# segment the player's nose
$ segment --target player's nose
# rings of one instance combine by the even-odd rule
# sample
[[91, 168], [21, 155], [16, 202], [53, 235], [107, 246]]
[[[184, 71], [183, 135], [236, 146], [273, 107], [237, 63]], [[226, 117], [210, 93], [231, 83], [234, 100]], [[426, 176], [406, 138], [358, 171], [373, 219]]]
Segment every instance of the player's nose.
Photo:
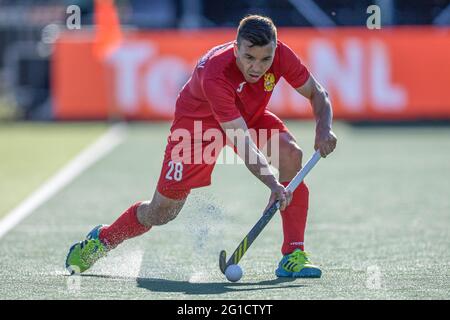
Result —
[[252, 68], [253, 72], [259, 74], [257, 75], [261, 75], [263, 72], [263, 66], [260, 64], [254, 64]]

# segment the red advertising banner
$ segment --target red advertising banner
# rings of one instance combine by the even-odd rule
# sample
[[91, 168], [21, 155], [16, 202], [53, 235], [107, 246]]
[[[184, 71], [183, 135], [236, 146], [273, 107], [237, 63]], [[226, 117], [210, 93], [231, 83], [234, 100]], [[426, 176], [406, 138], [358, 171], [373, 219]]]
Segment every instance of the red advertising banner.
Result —
[[[390, 29], [370, 30], [363, 28], [315, 29], [279, 29], [279, 39], [289, 45], [299, 56], [315, 77], [329, 92], [333, 106], [335, 118], [357, 120], [401, 120], [450, 118], [450, 28], [439, 28], [402, 27]], [[52, 91], [55, 119], [105, 119], [113, 115], [133, 119], [171, 119], [179, 91], [190, 75], [198, 59], [213, 46], [235, 39], [235, 30], [226, 29], [196, 31], [173, 31], [127, 32], [119, 48], [104, 62], [93, 54], [93, 33], [64, 33], [56, 44], [52, 62]], [[271, 110], [281, 117], [290, 118], [312, 118], [312, 112], [308, 101], [302, 97], [285, 82], [281, 80], [275, 89], [269, 105]]]

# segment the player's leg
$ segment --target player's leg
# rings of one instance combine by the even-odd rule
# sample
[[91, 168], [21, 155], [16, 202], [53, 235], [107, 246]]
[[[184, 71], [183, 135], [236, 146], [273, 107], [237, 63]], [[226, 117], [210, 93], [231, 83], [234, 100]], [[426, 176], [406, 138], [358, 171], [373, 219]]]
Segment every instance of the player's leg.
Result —
[[[292, 134], [289, 132], [280, 132], [278, 136], [274, 136], [278, 141], [279, 148], [278, 149], [278, 161], [277, 168], [279, 171], [279, 181], [283, 183], [284, 182], [290, 182], [301, 168], [302, 166], [302, 161], [303, 153]], [[274, 158], [275, 155], [270, 154], [270, 158]]]
[[171, 199], [155, 191], [152, 201], [144, 201], [136, 203], [126, 210], [114, 223], [109, 226], [103, 226], [99, 232], [99, 239], [107, 246], [109, 250], [114, 248], [127, 239], [133, 238], [147, 232], [154, 226], [164, 225], [175, 218], [181, 210], [186, 200], [187, 196], [180, 199]]
[[168, 165], [171, 161], [170, 157], [173, 144], [169, 143], [166, 148], [165, 156], [158, 185], [158, 189], [164, 190], [164, 196], [159, 190], [155, 191], [152, 201], [144, 201], [138, 202], [132, 205], [127, 209], [110, 225], [100, 225], [91, 230], [84, 240], [74, 244], [70, 249], [66, 259], [66, 269], [72, 273], [81, 273], [87, 270], [100, 258], [106, 255], [108, 251], [112, 250], [125, 240], [139, 236], [149, 231], [155, 225], [162, 225], [174, 219], [182, 208], [191, 188], [185, 186], [183, 179], [178, 179], [182, 172], [179, 172], [182, 165], [177, 167], [177, 183], [170, 185], [166, 183], [168, 177], [173, 180], [172, 175], [168, 175], [170, 168]]
[[[124, 241], [147, 232], [154, 226], [164, 225], [175, 218], [181, 210], [191, 189], [209, 185], [211, 181], [211, 175], [214, 167], [215, 161], [206, 163], [201, 160], [199, 164], [194, 161], [196, 153], [203, 151], [195, 149], [195, 145], [191, 144], [189, 140], [182, 140], [185, 144], [186, 150], [192, 157], [191, 161], [184, 161], [172, 156], [172, 151], [180, 145], [169, 137], [169, 142], [166, 148], [164, 159], [157, 188], [151, 201], [144, 201], [136, 203], [131, 206], [120, 215], [118, 219], [109, 226], [101, 225], [94, 228], [83, 241], [78, 242], [70, 248], [66, 261], [66, 268], [72, 273], [78, 273], [86, 271], [101, 257]], [[172, 133], [178, 128], [190, 132], [194, 132], [195, 127], [192, 119], [178, 119], [172, 127]], [[204, 126], [203, 131], [218, 126], [217, 122], [203, 121]], [[220, 151], [221, 146], [219, 146], [216, 153], [212, 153], [213, 161]], [[207, 147], [211, 141], [205, 141], [202, 145]]]
[[[294, 191], [291, 203], [285, 210], [281, 212], [284, 238], [282, 248], [283, 259], [280, 261], [278, 269], [276, 271], [276, 275], [280, 277], [321, 277], [321, 271], [318, 267], [311, 264], [307, 254], [304, 250], [304, 238], [306, 226], [309, 202], [309, 191], [307, 186], [304, 181]], [[302, 164], [302, 151], [296, 142], [294, 137], [288, 132], [281, 132], [277, 138], [279, 143], [278, 166], [280, 181], [283, 185], [287, 186], [290, 181], [301, 168]]]
[[[319, 268], [311, 264], [304, 250], [304, 237], [307, 219], [309, 199], [309, 190], [304, 180], [293, 193], [292, 201], [288, 207], [281, 213], [284, 238], [281, 251], [284, 256], [276, 272], [277, 276], [314, 277], [320, 277], [321, 273]], [[268, 135], [270, 138], [265, 146], [260, 146], [266, 153], [271, 162], [279, 171], [279, 180], [285, 187], [302, 167], [302, 158], [303, 154], [294, 137], [281, 120], [270, 112], [267, 112], [258, 124], [259, 128], [276, 129], [278, 133]]]
[[[309, 191], [307, 186], [304, 181], [294, 191], [291, 203], [285, 210], [281, 212], [283, 225], [284, 239], [282, 247], [282, 254], [285, 255], [291, 253], [298, 248], [304, 251], [304, 234], [308, 209], [309, 195]], [[268, 143], [268, 156], [271, 160], [271, 163], [276, 166], [279, 171], [279, 182], [286, 186], [301, 168], [302, 164], [302, 152], [295, 139], [289, 131], [279, 132], [279, 135], [272, 136]], [[272, 144], [275, 143], [274, 139], [277, 139], [278, 148], [272, 148]]]
[[[173, 184], [173, 179], [167, 180], [169, 170], [165, 164], [170, 162], [167, 156], [171, 154], [166, 152], [157, 189], [151, 201], [144, 201], [138, 202], [132, 205], [127, 209], [110, 225], [100, 225], [91, 230], [84, 240], [73, 245], [70, 249], [66, 259], [66, 268], [71, 274], [76, 273], [81, 273], [87, 270], [100, 258], [106, 255], [108, 251], [112, 250], [125, 240], [133, 238], [148, 232], [154, 226], [158, 225], [163, 225], [174, 219], [178, 214], [182, 208], [191, 189], [185, 185], [185, 181], [181, 179], [177, 179], [176, 184]], [[170, 143], [166, 149], [172, 149]], [[179, 171], [176, 177], [183, 175]], [[192, 174], [191, 179], [195, 178], [195, 174]]]
[[137, 218], [141, 224], [147, 226], [147, 227], [164, 225], [177, 217], [187, 199], [187, 196], [180, 199], [172, 199], [165, 196], [160, 193], [156, 190], [153, 197], [152, 201], [142, 201], [137, 210]]
[[108, 251], [112, 250], [125, 240], [133, 238], [148, 232], [154, 226], [163, 225], [174, 219], [182, 209], [187, 197], [180, 199], [171, 199], [162, 195], [156, 190], [152, 201], [144, 201], [135, 203], [126, 210], [110, 225], [99, 225], [89, 232], [85, 240], [79, 242], [73, 245], [70, 249], [66, 259], [66, 269], [72, 274], [77, 273], [81, 273], [87, 270], [100, 258], [106, 255]]

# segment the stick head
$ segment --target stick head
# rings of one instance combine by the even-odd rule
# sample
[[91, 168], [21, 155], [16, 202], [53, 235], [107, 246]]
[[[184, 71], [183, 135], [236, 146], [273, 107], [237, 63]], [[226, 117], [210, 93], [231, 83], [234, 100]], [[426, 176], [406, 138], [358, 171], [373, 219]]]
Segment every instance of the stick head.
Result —
[[225, 274], [226, 266], [226, 252], [227, 251], [223, 250], [220, 252], [219, 261], [219, 266], [222, 273]]

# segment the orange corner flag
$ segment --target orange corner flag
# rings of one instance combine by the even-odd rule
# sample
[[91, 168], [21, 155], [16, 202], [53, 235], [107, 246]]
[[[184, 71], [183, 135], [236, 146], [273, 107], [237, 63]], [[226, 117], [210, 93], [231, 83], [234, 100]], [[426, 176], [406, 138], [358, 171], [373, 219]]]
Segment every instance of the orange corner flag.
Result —
[[114, 0], [95, 0], [94, 18], [96, 30], [95, 35], [94, 54], [101, 59], [105, 59], [115, 51], [119, 46], [122, 39], [122, 33], [120, 25], [120, 22]]

